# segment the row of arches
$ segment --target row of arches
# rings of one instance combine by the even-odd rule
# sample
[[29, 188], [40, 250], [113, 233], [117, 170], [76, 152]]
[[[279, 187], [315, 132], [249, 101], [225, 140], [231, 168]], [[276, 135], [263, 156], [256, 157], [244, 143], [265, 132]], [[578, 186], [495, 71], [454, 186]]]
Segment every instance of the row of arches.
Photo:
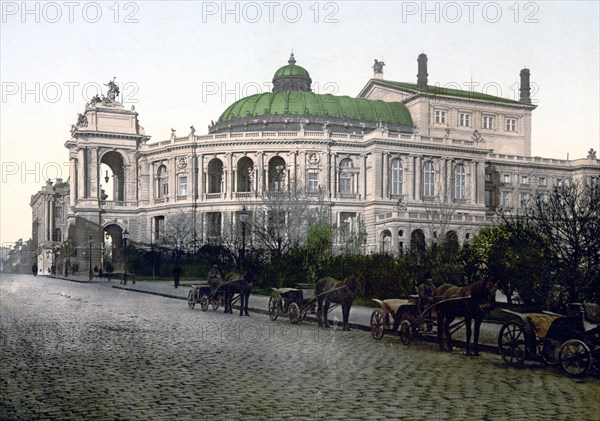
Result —
[[[409, 246], [411, 251], [421, 254], [425, 253], [426, 249], [426, 239], [424, 231], [421, 229], [416, 229], [411, 232]], [[379, 238], [380, 245], [379, 246], [380, 252], [387, 253], [393, 253], [393, 239], [391, 231], [389, 229], [385, 229], [380, 233]], [[459, 242], [459, 238], [457, 232], [451, 230], [446, 233], [444, 240], [447, 243], [454, 245], [458, 248]], [[398, 243], [398, 250], [401, 254], [404, 250], [404, 243], [400, 240]], [[399, 232], [399, 237], [403, 236], [402, 229]]]

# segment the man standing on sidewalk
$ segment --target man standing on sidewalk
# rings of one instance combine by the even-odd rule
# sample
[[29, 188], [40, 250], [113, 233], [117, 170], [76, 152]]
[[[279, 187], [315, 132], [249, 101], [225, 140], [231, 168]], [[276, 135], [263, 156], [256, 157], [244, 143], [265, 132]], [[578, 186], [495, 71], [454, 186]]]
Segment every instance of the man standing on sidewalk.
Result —
[[178, 265], [176, 265], [173, 270], [173, 274], [174, 280], [175, 289], [177, 289], [179, 285], [180, 278], [182, 271], [181, 267]]

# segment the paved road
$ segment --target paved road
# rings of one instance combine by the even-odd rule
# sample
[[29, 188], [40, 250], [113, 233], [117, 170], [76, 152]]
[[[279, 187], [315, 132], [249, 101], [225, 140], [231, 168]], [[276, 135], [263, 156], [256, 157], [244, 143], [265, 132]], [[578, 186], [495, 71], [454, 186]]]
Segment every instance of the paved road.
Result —
[[242, 318], [217, 312], [190, 311], [182, 301], [107, 287], [103, 284], [82, 284], [40, 277], [12, 276], [0, 280], [0, 419], [87, 419], [316, 420], [403, 419], [593, 420], [600, 414], [600, 382], [592, 378], [575, 381], [536, 365], [520, 370], [506, 367], [496, 355], [486, 354], [478, 358], [468, 358], [459, 353], [441, 353], [431, 344], [417, 343], [404, 348], [394, 336], [376, 342], [364, 331], [342, 332], [336, 329], [326, 331], [311, 324], [293, 326], [286, 320], [271, 323], [265, 315], [257, 314]]

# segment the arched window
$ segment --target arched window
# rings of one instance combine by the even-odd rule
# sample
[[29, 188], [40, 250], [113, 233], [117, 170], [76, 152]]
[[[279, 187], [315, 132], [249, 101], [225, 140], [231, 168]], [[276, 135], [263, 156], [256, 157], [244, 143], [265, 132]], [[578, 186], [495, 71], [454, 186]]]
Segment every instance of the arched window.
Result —
[[454, 198], [460, 200], [464, 199], [466, 191], [466, 176], [465, 169], [463, 164], [457, 164], [454, 168]]
[[157, 174], [157, 198], [163, 198], [168, 197], [168, 188], [169, 182], [167, 169], [165, 165], [161, 165], [158, 169]]
[[417, 255], [420, 258], [424, 257], [426, 249], [425, 236], [421, 229], [415, 229], [411, 234], [411, 244], [410, 242], [411, 251]]
[[434, 165], [432, 161], [426, 161], [423, 163], [422, 180], [422, 185], [423, 197], [434, 197], [435, 193], [435, 188], [434, 190], [435, 182], [435, 172]]
[[252, 159], [247, 157], [243, 157], [238, 161], [237, 168], [237, 192], [250, 192], [252, 189], [252, 183], [254, 172], [254, 167]]
[[272, 158], [269, 162], [268, 173], [268, 190], [272, 192], [280, 192], [285, 190], [286, 168], [286, 163], [284, 159], [278, 156]]
[[221, 193], [222, 191], [223, 164], [221, 160], [217, 158], [215, 158], [208, 162], [208, 193]]
[[391, 247], [392, 239], [391, 233], [389, 230], [385, 230], [381, 233], [380, 237], [381, 245], [381, 252], [384, 253], [390, 253], [392, 249]]
[[339, 192], [343, 194], [354, 194], [354, 175], [355, 175], [353, 163], [351, 159], [345, 158], [340, 162], [339, 185]]
[[390, 168], [390, 195], [402, 195], [402, 179], [403, 175], [401, 159], [396, 158], [391, 161]]

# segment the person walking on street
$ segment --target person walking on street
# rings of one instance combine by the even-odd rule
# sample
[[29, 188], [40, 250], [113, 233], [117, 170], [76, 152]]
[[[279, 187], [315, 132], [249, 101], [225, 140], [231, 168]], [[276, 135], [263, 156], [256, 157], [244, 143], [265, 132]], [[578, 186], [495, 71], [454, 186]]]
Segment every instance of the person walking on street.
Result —
[[176, 265], [173, 270], [174, 283], [175, 289], [177, 289], [179, 285], [180, 278], [182, 271], [181, 267], [178, 265]]

